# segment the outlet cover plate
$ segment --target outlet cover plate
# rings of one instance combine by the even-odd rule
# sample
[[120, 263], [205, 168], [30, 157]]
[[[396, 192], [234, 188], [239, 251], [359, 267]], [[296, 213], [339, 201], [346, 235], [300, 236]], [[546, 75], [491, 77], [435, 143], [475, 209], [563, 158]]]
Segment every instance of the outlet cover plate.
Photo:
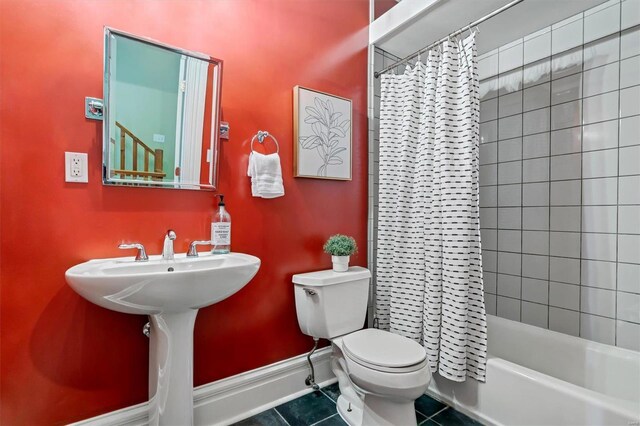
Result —
[[88, 183], [88, 153], [65, 152], [65, 182]]

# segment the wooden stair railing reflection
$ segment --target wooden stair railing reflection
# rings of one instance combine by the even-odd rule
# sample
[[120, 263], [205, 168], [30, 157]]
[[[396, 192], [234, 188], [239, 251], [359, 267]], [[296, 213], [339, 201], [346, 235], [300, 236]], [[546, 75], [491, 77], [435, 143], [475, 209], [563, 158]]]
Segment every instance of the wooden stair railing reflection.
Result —
[[[112, 169], [112, 176], [119, 175], [121, 179], [130, 176], [134, 178], [140, 177], [146, 180], [161, 180], [167, 175], [163, 171], [163, 149], [152, 149], [143, 142], [128, 129], [120, 123], [116, 121], [116, 125], [120, 130], [120, 163], [121, 169]], [[132, 170], [124, 169], [125, 159], [125, 144], [127, 134], [133, 141], [132, 150]], [[143, 149], [144, 161], [144, 170], [138, 170], [138, 155], [139, 147]], [[153, 157], [154, 170], [150, 172], [149, 165], [151, 157]], [[114, 139], [111, 139], [111, 143], [115, 145], [116, 143]]]

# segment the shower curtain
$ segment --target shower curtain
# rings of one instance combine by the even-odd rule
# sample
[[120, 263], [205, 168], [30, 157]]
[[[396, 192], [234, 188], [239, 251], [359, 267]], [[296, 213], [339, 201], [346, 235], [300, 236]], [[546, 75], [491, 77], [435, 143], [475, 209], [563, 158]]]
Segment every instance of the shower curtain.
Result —
[[479, 108], [475, 33], [462, 40], [450, 40], [428, 53], [426, 65], [419, 61], [402, 75], [382, 74], [380, 120], [376, 311], [380, 327], [415, 340], [425, 347], [432, 371], [454, 381], [464, 381], [467, 376], [483, 382], [485, 378], [486, 350], [486, 319], [483, 290], [479, 220], [478, 181]]
[[182, 169], [179, 178], [182, 188], [191, 187], [197, 187], [201, 181], [202, 154], [203, 136], [205, 117], [205, 105], [207, 90], [209, 62], [200, 59], [183, 55], [181, 61], [180, 77], [184, 83], [184, 89], [183, 96], [178, 98], [178, 112], [176, 146], [176, 165]]

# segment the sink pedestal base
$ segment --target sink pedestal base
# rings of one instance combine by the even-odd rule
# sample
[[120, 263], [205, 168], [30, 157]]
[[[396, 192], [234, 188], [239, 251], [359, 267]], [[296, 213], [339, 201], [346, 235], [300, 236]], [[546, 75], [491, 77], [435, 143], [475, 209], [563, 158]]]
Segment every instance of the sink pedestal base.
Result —
[[187, 312], [171, 313], [165, 313], [154, 315], [149, 315], [151, 325], [150, 336], [149, 365], [149, 425], [193, 425], [193, 339], [194, 325], [198, 310], [188, 310]]
[[203, 253], [198, 258], [176, 253], [173, 260], [167, 260], [159, 256], [152, 256], [145, 262], [137, 262], [131, 258], [94, 259], [74, 266], [66, 271], [65, 277], [70, 286], [80, 295], [89, 301], [108, 309], [123, 313], [150, 316], [149, 384], [148, 425], [193, 426], [193, 331], [198, 309], [218, 303], [239, 291], [255, 276], [260, 266], [260, 258], [240, 253], [217, 254]]

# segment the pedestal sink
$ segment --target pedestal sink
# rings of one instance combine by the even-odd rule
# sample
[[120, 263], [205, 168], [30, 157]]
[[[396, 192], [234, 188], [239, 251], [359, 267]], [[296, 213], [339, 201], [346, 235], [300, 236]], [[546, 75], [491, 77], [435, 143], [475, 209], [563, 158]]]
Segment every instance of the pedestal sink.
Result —
[[218, 302], [237, 292], [254, 277], [260, 266], [260, 258], [238, 252], [221, 255], [201, 254], [198, 258], [177, 254], [174, 260], [164, 260], [159, 256], [151, 256], [147, 262], [136, 262], [133, 257], [91, 260], [68, 269], [65, 275], [68, 284], [85, 299], [110, 310], [132, 314], [148, 315], [150, 319], [149, 388], [149, 425], [193, 425], [193, 330], [198, 309]]

